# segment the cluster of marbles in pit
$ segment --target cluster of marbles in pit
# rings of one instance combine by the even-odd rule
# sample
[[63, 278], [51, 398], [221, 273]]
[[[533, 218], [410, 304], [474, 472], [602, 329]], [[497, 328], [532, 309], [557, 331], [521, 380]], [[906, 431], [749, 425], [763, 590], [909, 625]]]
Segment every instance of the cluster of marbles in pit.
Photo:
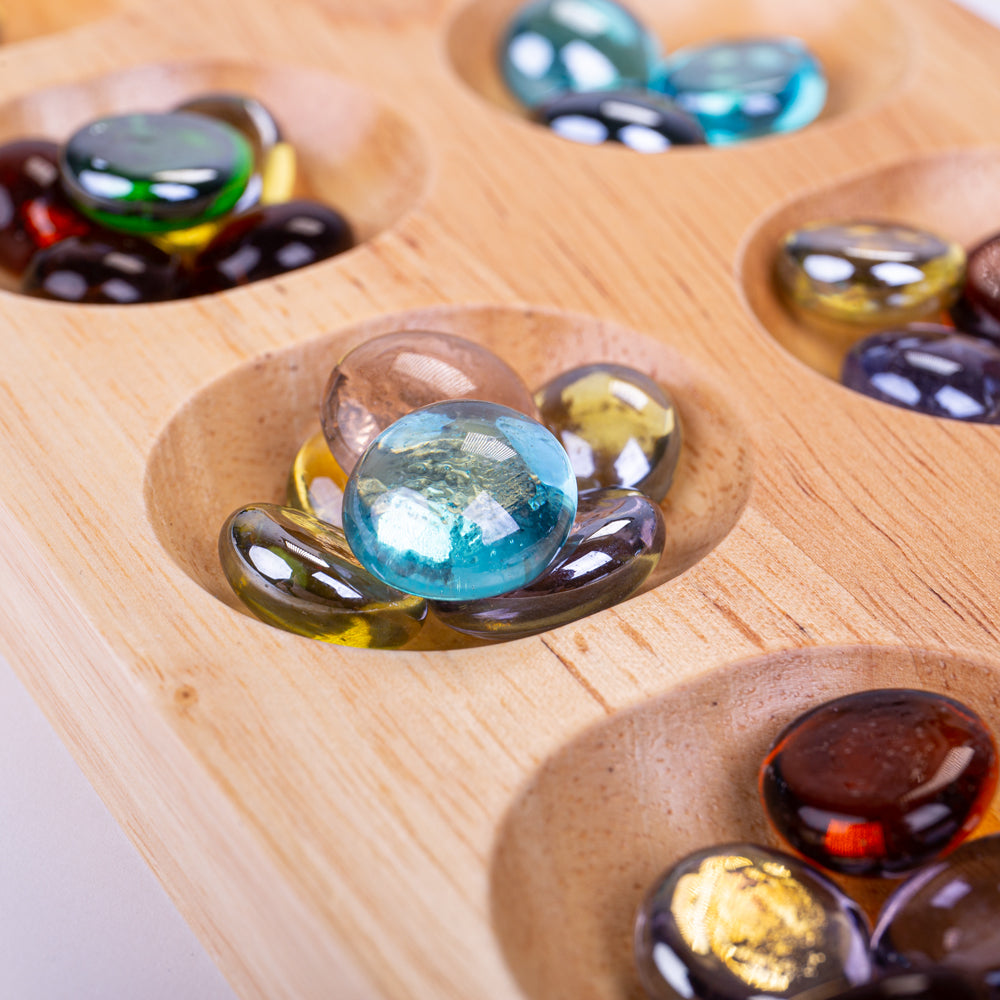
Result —
[[[635, 955], [641, 983], [650, 1000], [745, 1000], [784, 997], [861, 1000], [901, 997], [916, 1000], [995, 1000], [1000, 994], [1000, 834], [966, 841], [986, 812], [996, 788], [998, 765], [995, 741], [981, 719], [966, 706], [944, 695], [909, 689], [883, 689], [852, 694], [820, 705], [791, 722], [776, 738], [759, 771], [761, 799], [768, 819], [797, 856], [752, 843], [724, 843], [686, 855], [655, 882], [639, 907], [634, 928]], [[906, 878], [884, 903], [873, 931], [863, 911], [830, 877], [843, 874]]]
[[197, 95], [168, 112], [107, 116], [80, 127], [63, 145], [44, 139], [20, 139], [0, 146], [0, 271], [8, 283], [28, 295], [62, 302], [119, 305], [164, 301], [229, 289], [304, 266], [348, 249], [355, 242], [350, 225], [340, 212], [319, 202], [296, 198], [296, 156], [270, 112], [255, 98], [229, 93]]
[[956, 242], [900, 222], [846, 220], [811, 223], [786, 234], [776, 254], [774, 272], [778, 293], [798, 322], [850, 345], [841, 369], [841, 381], [849, 388], [881, 401], [924, 414], [979, 423], [1000, 423], [1000, 236], [991, 237], [968, 253]]
[[725, 145], [800, 129], [817, 118], [827, 99], [827, 81], [820, 62], [800, 39], [785, 36], [722, 38], [677, 50], [665, 58], [658, 38], [630, 10], [612, 0], [532, 0], [517, 10], [500, 40], [498, 58], [502, 76], [513, 97], [539, 121], [563, 137], [586, 144], [618, 143], [643, 153], [661, 152], [677, 145]]
[[331, 371], [320, 405], [321, 428], [300, 447], [288, 478], [287, 508], [258, 503], [236, 510], [222, 529], [219, 545], [223, 570], [234, 591], [256, 616], [287, 630], [343, 645], [394, 649], [413, 640], [426, 617], [451, 632], [482, 639], [515, 639], [562, 625], [618, 603], [637, 591], [657, 565], [666, 541], [660, 502], [669, 489], [681, 448], [681, 430], [674, 402], [658, 384], [637, 370], [614, 364], [592, 364], [561, 375], [532, 394], [512, 368], [482, 346], [443, 332], [412, 330], [378, 336], [349, 351]]

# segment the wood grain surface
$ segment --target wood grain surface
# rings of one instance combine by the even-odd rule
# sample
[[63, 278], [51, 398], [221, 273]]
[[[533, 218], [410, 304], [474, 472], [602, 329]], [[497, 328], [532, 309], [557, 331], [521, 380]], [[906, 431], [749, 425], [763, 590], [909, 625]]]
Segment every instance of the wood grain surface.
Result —
[[[64, 307], [0, 291], [0, 470], [0, 644], [89, 776], [242, 996], [272, 1000], [443, 1000], [637, 997], [627, 944], [629, 916], [649, 877], [696, 844], [745, 836], [768, 837], [749, 783], [765, 744], [794, 712], [830, 695], [885, 682], [956, 692], [999, 728], [1000, 611], [994, 511], [1000, 478], [997, 428], [934, 421], [853, 395], [822, 374], [832, 362], [778, 310], [768, 281], [769, 251], [782, 228], [821, 213], [862, 212], [930, 226], [965, 243], [1000, 228], [1000, 35], [941, 0], [635, 0], [668, 48], [725, 31], [798, 33], [818, 50], [833, 80], [828, 112], [804, 132], [725, 150], [678, 150], [659, 158], [568, 143], [520, 118], [499, 91], [491, 50], [512, 0], [315, 0], [68, 4], [46, 0], [31, 18], [12, 15], [0, 65], [0, 140], [34, 133], [58, 139], [103, 112], [166, 108], [184, 96], [220, 86], [250, 91], [271, 107], [302, 157], [302, 190], [337, 204], [356, 224], [364, 243], [327, 263], [222, 295], [143, 307]], [[565, 367], [606, 358], [643, 368], [677, 394], [690, 441], [676, 488], [665, 504], [672, 550], [649, 590], [619, 607], [538, 637], [485, 648], [372, 652], [309, 642], [250, 619], [226, 591], [211, 550], [222, 518], [238, 504], [281, 497], [289, 459], [314, 422], [325, 372], [349, 345], [389, 329], [432, 325], [495, 348], [534, 386]]]

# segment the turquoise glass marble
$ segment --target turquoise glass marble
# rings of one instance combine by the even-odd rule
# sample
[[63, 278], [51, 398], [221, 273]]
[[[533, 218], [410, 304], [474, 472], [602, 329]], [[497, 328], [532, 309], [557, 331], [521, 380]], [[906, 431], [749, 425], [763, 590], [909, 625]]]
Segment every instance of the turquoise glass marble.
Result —
[[534, 108], [566, 91], [586, 92], [645, 86], [659, 55], [659, 42], [628, 10], [611, 0], [538, 0], [521, 7], [509, 25], [499, 47], [500, 69], [505, 82], [518, 101], [528, 108]]
[[827, 99], [827, 81], [821, 64], [800, 39], [788, 37], [725, 40], [702, 46], [687, 48], [672, 55], [657, 68], [650, 81], [650, 87], [669, 96], [683, 109], [699, 120], [710, 144], [723, 145], [772, 134], [790, 132], [801, 128], [818, 117]]
[[341, 531], [298, 510], [267, 504], [253, 504], [237, 510], [226, 520], [219, 537], [220, 560], [227, 579], [237, 596], [258, 618], [278, 628], [315, 639], [361, 648], [397, 648], [419, 633], [426, 616], [426, 601], [390, 588], [364, 570], [354, 558]]
[[521, 587], [538, 576], [552, 560], [569, 534], [578, 504], [575, 477], [565, 450], [544, 426], [512, 409], [480, 400], [446, 400], [409, 413], [382, 432], [363, 454], [348, 480], [343, 507], [344, 531], [355, 555], [365, 568], [391, 586], [428, 598], [459, 600], [491, 597]]
[[99, 119], [76, 132], [62, 149], [61, 166], [64, 188], [82, 211], [110, 228], [141, 234], [162, 232], [195, 226], [219, 217], [233, 209], [244, 192], [254, 168], [254, 155], [248, 140], [230, 125], [198, 113], [175, 112], [160, 114], [130, 114]]
[[566, 543], [546, 571], [529, 585], [499, 596], [478, 601], [436, 602], [433, 606], [439, 619], [454, 630], [481, 638], [514, 639], [564, 625], [611, 606], [629, 597], [643, 584], [656, 565], [664, 548], [665, 530], [661, 511], [655, 503], [636, 491], [620, 489], [593, 490], [580, 496], [577, 515]]

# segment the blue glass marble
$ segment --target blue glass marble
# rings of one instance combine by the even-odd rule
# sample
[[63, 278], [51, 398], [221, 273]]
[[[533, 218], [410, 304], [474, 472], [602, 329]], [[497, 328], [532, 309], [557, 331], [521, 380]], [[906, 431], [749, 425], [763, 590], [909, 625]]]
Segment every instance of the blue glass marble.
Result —
[[718, 41], [708, 45], [683, 49], [665, 60], [652, 76], [650, 88], [673, 98], [678, 105], [700, 121], [710, 144], [723, 145], [772, 134], [794, 131], [808, 124], [818, 116], [826, 101], [827, 83], [822, 66], [801, 40], [789, 37]]
[[538, 0], [522, 7], [512, 20], [499, 46], [500, 69], [507, 86], [523, 105], [531, 109], [558, 95], [569, 91], [584, 92], [645, 86], [660, 53], [658, 41], [629, 11], [611, 0]]
[[448, 400], [413, 411], [386, 428], [365, 451], [349, 478], [343, 504], [343, 527], [352, 550], [364, 567], [389, 585], [426, 598], [461, 600], [489, 597], [513, 590], [536, 578], [549, 564], [569, 534], [577, 509], [577, 482], [566, 451], [544, 426], [510, 408], [478, 400]]

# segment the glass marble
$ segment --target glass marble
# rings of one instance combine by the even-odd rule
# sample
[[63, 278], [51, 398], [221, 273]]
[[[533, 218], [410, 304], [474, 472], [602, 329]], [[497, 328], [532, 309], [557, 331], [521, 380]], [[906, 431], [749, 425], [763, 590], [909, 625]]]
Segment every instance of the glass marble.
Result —
[[172, 112], [159, 114], [132, 114], [102, 118], [77, 131], [63, 147], [61, 162], [63, 182], [68, 193], [81, 210], [106, 226], [124, 231], [146, 234], [186, 228], [220, 217], [233, 209], [243, 194], [253, 170], [254, 160], [250, 144], [235, 128], [200, 114]]
[[21, 289], [25, 294], [40, 298], [72, 303], [125, 305], [156, 302], [183, 297], [186, 293], [183, 274], [177, 260], [145, 240], [106, 230], [95, 229], [90, 235], [65, 239], [35, 254], [23, 278]]
[[971, 304], [1000, 322], [1000, 233], [986, 240], [969, 252], [966, 282], [964, 294]]
[[804, 856], [841, 874], [868, 876], [902, 875], [956, 847], [977, 826], [989, 803], [997, 782], [997, 756], [993, 738], [974, 711], [945, 695], [919, 690], [884, 689], [860, 692], [827, 702], [798, 717], [779, 735], [760, 771], [760, 790], [767, 814], [779, 834]]
[[535, 398], [541, 421], [559, 438], [570, 457], [581, 493], [589, 489], [618, 486], [637, 489], [659, 503], [670, 487], [681, 449], [681, 428], [676, 408], [670, 396], [654, 381], [639, 371], [620, 365], [601, 363], [577, 368], [557, 376], [538, 391]]
[[965, 272], [965, 253], [961, 246], [930, 233], [907, 225], [874, 221], [850, 221], [846, 222], [816, 222], [793, 231], [784, 237], [775, 259], [775, 273], [778, 290], [791, 310], [802, 320], [810, 324], [851, 330], [856, 335], [858, 328], [883, 328], [933, 317], [949, 307], [959, 295]]
[[331, 454], [322, 431], [317, 431], [306, 440], [295, 457], [287, 486], [287, 504], [331, 525], [342, 528], [343, 491], [347, 481], [347, 476]]
[[617, 91], [564, 94], [544, 104], [536, 113], [536, 119], [562, 137], [577, 142], [593, 145], [609, 142], [621, 144], [641, 153], [659, 153], [677, 145], [705, 144], [704, 132], [697, 121], [668, 99], [648, 92], [621, 90]]
[[548, 568], [533, 583], [500, 596], [477, 601], [437, 602], [432, 605], [439, 619], [454, 630], [481, 638], [511, 639], [527, 636], [572, 622], [623, 601], [641, 586], [657, 564], [664, 548], [665, 530], [660, 507], [639, 492], [621, 489], [593, 490], [579, 497], [577, 514], [566, 542]]
[[432, 331], [412, 330], [381, 335], [354, 348], [334, 367], [324, 391], [319, 416], [331, 451], [342, 468], [349, 473], [366, 447], [376, 436], [401, 417], [417, 408], [447, 399], [473, 398], [497, 403], [536, 417], [537, 411], [531, 394], [520, 378], [505, 362], [481, 345], [450, 334]]
[[516, 12], [500, 43], [499, 60], [502, 76], [514, 96], [526, 107], [533, 108], [566, 91], [582, 92], [644, 87], [660, 53], [658, 41], [628, 10], [611, 0], [538, 0], [522, 7]]
[[887, 977], [872, 983], [856, 987], [838, 995], [832, 1000], [987, 1000], [968, 979], [946, 970], [931, 970], [924, 972], [908, 972]]
[[345, 251], [355, 245], [351, 227], [338, 211], [320, 203], [306, 200], [296, 200], [281, 204], [266, 206], [236, 218], [223, 228], [194, 259], [192, 266], [192, 294], [207, 294], [225, 290], [279, 275], [318, 262]]
[[970, 335], [1000, 342], [1000, 319], [987, 312], [971, 302], [966, 296], [962, 294], [949, 310], [949, 318], [959, 332]]
[[0, 148], [0, 267], [16, 276], [22, 275], [35, 252], [67, 237], [84, 235], [93, 228], [93, 224], [73, 208], [60, 186], [59, 147], [56, 143], [40, 139], [26, 139], [3, 144]]
[[966, 842], [945, 859], [923, 868], [898, 887], [885, 903], [873, 933], [872, 948], [876, 966], [884, 971], [907, 970], [926, 971], [938, 965], [962, 972], [987, 989], [991, 1000], [1000, 999], [1000, 833]]
[[953, 328], [932, 324], [911, 324], [906, 327], [874, 334], [856, 343], [844, 359], [841, 381], [848, 387], [878, 400], [925, 414], [973, 422], [995, 423], [1000, 421], [1000, 346], [958, 333]]
[[732, 843], [704, 848], [682, 859], [653, 886], [639, 908], [635, 928], [635, 953], [640, 979], [650, 1000], [685, 1000], [692, 997], [733, 1000], [797, 997], [825, 998], [870, 979], [871, 964], [868, 952], [869, 928], [862, 911], [833, 882], [807, 864], [788, 855], [749, 843]]
[[258, 618], [274, 626], [301, 635], [343, 645], [366, 648], [398, 648], [418, 633], [426, 616], [426, 601], [386, 586], [363, 569], [354, 558], [341, 531], [302, 512], [269, 504], [253, 504], [235, 511], [224, 524], [219, 539], [220, 560], [227, 579], [237, 596]]
[[407, 414], [381, 433], [361, 457], [347, 483], [343, 511], [344, 529], [353, 552], [365, 568], [389, 584], [430, 599], [459, 600], [491, 597], [521, 587], [541, 574], [565, 542], [577, 511], [576, 481], [565, 450], [541, 424], [512, 409], [480, 400], [447, 400]]
[[823, 109], [827, 94], [827, 82], [821, 63], [800, 39], [789, 37], [760, 37], [719, 41], [681, 50], [668, 57], [656, 70], [650, 80], [650, 87], [672, 98], [684, 110], [700, 121], [710, 144], [723, 145], [777, 133], [787, 133], [801, 128], [813, 121]]

